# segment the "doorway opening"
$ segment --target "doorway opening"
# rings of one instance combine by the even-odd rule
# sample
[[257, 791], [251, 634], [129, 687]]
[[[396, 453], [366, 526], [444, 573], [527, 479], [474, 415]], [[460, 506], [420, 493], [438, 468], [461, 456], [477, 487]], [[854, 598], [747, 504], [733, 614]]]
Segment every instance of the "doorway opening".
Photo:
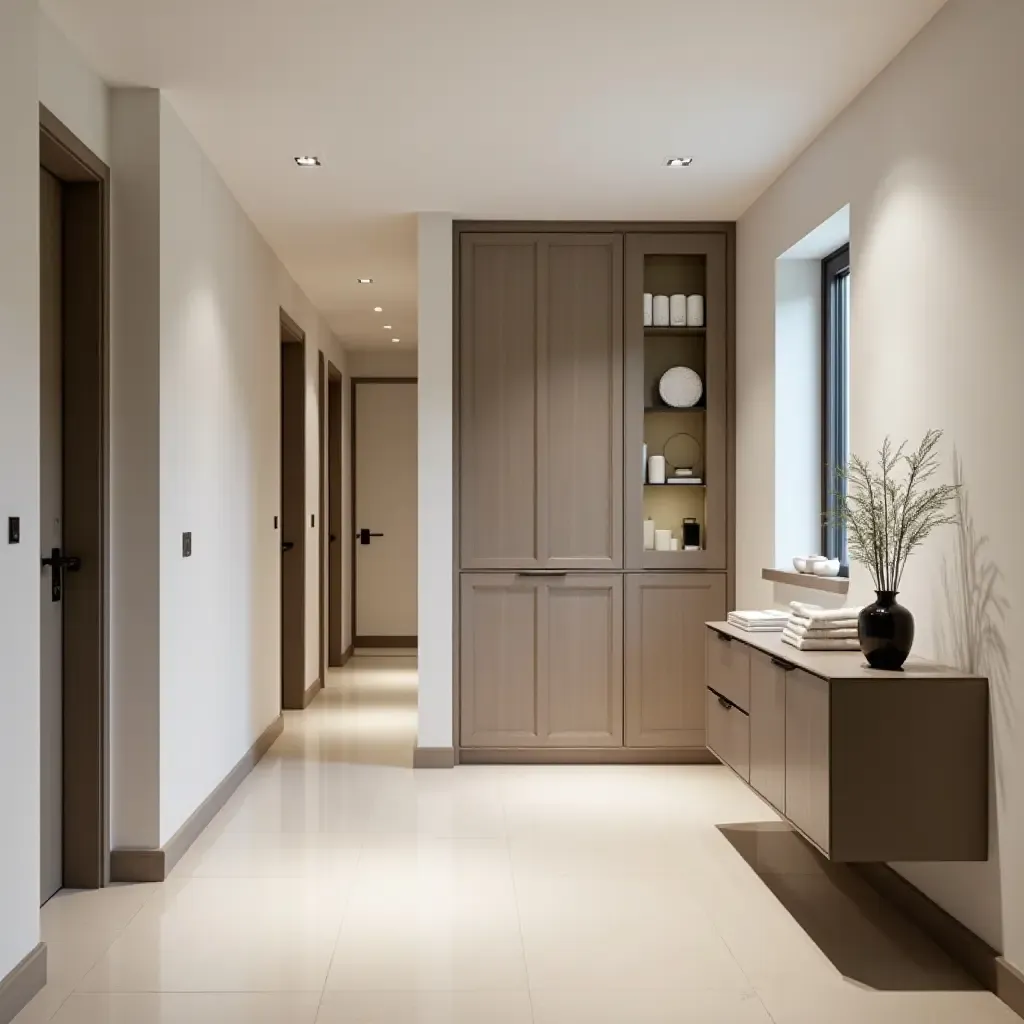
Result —
[[345, 647], [343, 629], [343, 558], [344, 547], [342, 543], [343, 523], [342, 486], [343, 462], [343, 376], [333, 363], [328, 363], [327, 433], [327, 446], [328, 460], [327, 483], [328, 500], [327, 519], [329, 534], [328, 559], [328, 662], [331, 667], [343, 667], [352, 651]]
[[306, 485], [305, 476], [306, 432], [305, 333], [282, 308], [280, 315], [281, 365], [280, 449], [281, 621], [281, 701], [283, 709], [302, 710], [316, 693], [316, 686], [306, 686], [306, 597], [305, 574], [306, 550]]
[[352, 490], [354, 536], [353, 545], [353, 585], [352, 632], [356, 648], [415, 649], [417, 645], [417, 387], [416, 378], [355, 378], [352, 382], [352, 429], [353, 433]]
[[61, 888], [99, 888], [109, 877], [107, 694], [107, 511], [108, 435], [107, 428], [109, 259], [108, 254], [109, 169], [47, 109], [40, 106], [40, 535], [41, 548], [40, 621], [40, 897], [43, 904]]

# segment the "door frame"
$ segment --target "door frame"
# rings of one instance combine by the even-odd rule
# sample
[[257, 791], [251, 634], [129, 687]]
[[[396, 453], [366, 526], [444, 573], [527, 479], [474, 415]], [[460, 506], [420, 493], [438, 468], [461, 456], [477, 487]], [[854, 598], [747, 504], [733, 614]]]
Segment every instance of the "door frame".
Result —
[[63, 536], [66, 549], [84, 558], [81, 571], [66, 576], [64, 589], [63, 662], [65, 667], [63, 692], [62, 845], [62, 886], [97, 889], [109, 883], [110, 850], [109, 833], [109, 507], [109, 218], [110, 168], [41, 103], [39, 107], [39, 164], [63, 185], [63, 249], [62, 380], [75, 382], [74, 389], [62, 387]]
[[328, 524], [326, 475], [327, 471], [327, 431], [328, 427], [326, 358], [322, 349], [318, 354], [317, 394], [318, 398], [318, 509], [319, 522], [317, 523], [318, 543], [318, 679], [320, 688], [326, 686], [327, 666], [327, 537]]
[[418, 377], [376, 377], [351, 377], [352, 390], [350, 406], [351, 410], [351, 460], [350, 464], [351, 482], [350, 492], [352, 535], [351, 540], [352, 590], [351, 613], [351, 633], [354, 648], [379, 648], [414, 649], [418, 646], [418, 636], [397, 636], [393, 637], [359, 636], [357, 632], [357, 546], [359, 525], [356, 520], [357, 498], [357, 422], [358, 388], [359, 384], [404, 383], [417, 384]]
[[327, 630], [328, 662], [329, 667], [343, 667], [350, 652], [345, 649], [343, 632], [344, 580], [344, 547], [342, 535], [344, 527], [342, 482], [344, 465], [343, 446], [344, 401], [344, 375], [329, 359], [327, 369], [327, 454], [328, 458], [327, 479], [327, 507], [324, 519], [329, 538], [328, 551], [327, 592], [328, 617]]
[[301, 585], [299, 599], [291, 608], [295, 618], [293, 626], [298, 636], [297, 642], [301, 650], [301, 673], [297, 682], [287, 679], [285, 671], [285, 621], [284, 574], [282, 561], [280, 581], [281, 610], [280, 619], [281, 675], [281, 707], [288, 710], [303, 710], [318, 690], [316, 684], [307, 687], [306, 674], [306, 606], [307, 592], [305, 567], [306, 559], [306, 404], [307, 400], [306, 373], [306, 333], [284, 309], [279, 308], [279, 364], [281, 368], [279, 422], [281, 476], [279, 484], [281, 543], [284, 543], [285, 516], [283, 471], [285, 455], [283, 446], [284, 414], [284, 391], [283, 358], [287, 346], [296, 346], [301, 353], [302, 379], [298, 443], [301, 467], [301, 508], [294, 542], [294, 552], [301, 567]]

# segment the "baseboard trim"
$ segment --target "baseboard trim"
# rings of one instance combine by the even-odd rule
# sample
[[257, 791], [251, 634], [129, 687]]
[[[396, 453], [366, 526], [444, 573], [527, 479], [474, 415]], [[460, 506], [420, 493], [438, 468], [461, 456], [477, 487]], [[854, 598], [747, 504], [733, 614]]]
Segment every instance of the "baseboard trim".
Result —
[[352, 657], [354, 652], [354, 644], [349, 644], [343, 653], [338, 664], [333, 667], [344, 667]]
[[418, 636], [357, 636], [354, 643], [354, 648], [365, 648], [376, 649], [383, 648], [406, 649], [415, 649], [418, 645]]
[[417, 746], [414, 751], [413, 768], [418, 769], [452, 769], [455, 765], [455, 752], [453, 747], [421, 747]]
[[999, 956], [996, 961], [996, 984], [995, 993], [999, 999], [1018, 1015], [1024, 1018], [1024, 973], [1009, 962], [1004, 957]]
[[110, 873], [112, 882], [162, 882], [186, 852], [280, 735], [283, 730], [284, 720], [282, 715], [278, 715], [223, 780], [168, 841], [160, 849], [122, 848], [111, 851]]
[[303, 708], [309, 707], [309, 705], [323, 687], [323, 681], [319, 677], [305, 690], [303, 701]]
[[1024, 975], [982, 939], [937, 904], [887, 864], [865, 863], [848, 866], [904, 915], [912, 921], [968, 973], [1020, 1016], [1024, 1018]]
[[462, 748], [458, 752], [458, 764], [709, 764], [718, 764], [717, 759], [705, 748], [651, 749], [618, 747], [600, 748]]
[[0, 1024], [10, 1024], [14, 1019], [45, 985], [47, 978], [47, 952], [45, 943], [41, 942], [16, 965], [4, 978], [0, 979]]

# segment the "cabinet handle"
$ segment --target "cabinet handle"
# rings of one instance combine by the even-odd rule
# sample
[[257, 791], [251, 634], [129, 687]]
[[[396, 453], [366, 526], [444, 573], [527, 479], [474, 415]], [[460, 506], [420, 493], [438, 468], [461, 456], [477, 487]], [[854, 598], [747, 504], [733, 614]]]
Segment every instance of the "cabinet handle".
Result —
[[730, 643], [732, 642], [733, 638], [726, 635], [720, 632], [716, 631], [716, 635], [721, 642]]
[[787, 662], [781, 660], [775, 657], [771, 657], [771, 664], [776, 667], [777, 667], [786, 672], [794, 670], [794, 666]]
[[568, 576], [568, 571], [529, 570], [519, 571], [515, 574], [520, 577], [531, 578], [563, 578]]

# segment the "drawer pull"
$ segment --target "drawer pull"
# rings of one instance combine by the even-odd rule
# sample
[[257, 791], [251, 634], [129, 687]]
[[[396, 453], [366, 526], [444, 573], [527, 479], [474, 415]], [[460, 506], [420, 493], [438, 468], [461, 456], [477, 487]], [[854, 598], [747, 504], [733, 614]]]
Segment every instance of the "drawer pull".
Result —
[[771, 657], [771, 663], [772, 665], [786, 672], [794, 670], [794, 666], [791, 664], [775, 657]]
[[523, 578], [564, 578], [568, 576], [568, 572], [564, 571], [559, 572], [543, 570], [526, 570], [522, 571], [518, 571], [516, 575]]
[[721, 642], [730, 643], [732, 642], [733, 638], [726, 635], [720, 632], [716, 631], [716, 635]]

